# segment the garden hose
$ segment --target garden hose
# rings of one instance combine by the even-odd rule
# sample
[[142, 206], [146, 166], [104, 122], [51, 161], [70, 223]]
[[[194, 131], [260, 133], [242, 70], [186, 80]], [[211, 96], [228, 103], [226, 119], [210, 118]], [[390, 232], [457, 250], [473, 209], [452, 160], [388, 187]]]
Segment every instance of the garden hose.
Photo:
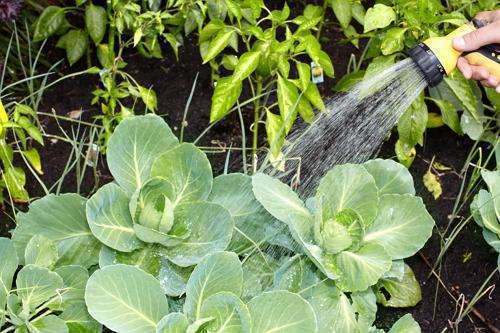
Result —
[[[429, 85], [431, 87], [435, 86], [441, 82], [445, 75], [449, 74], [456, 66], [458, 59], [462, 54], [462, 52], [455, 50], [452, 45], [453, 38], [466, 34], [486, 25], [486, 21], [474, 20], [471, 22], [463, 25], [444, 37], [432, 37], [410, 49], [408, 53], [420, 69]], [[500, 82], [500, 44], [490, 44], [472, 52], [463, 54], [470, 64], [484, 67]]]

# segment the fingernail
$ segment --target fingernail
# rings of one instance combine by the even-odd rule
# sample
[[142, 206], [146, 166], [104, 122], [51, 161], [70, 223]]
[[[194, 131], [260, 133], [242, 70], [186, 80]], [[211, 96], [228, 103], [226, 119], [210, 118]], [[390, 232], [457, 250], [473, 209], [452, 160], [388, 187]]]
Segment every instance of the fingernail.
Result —
[[498, 82], [496, 78], [491, 76], [488, 78], [488, 82], [492, 87], [496, 87], [498, 84]]
[[458, 37], [453, 39], [453, 44], [455, 48], [457, 48], [461, 50], [465, 48], [466, 46], [466, 45], [465, 41], [463, 37]]

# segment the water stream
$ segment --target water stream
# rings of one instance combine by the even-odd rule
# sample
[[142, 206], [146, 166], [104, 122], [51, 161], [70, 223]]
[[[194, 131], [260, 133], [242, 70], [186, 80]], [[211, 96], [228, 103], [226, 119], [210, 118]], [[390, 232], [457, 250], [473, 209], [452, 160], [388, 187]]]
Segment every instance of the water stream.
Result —
[[[295, 187], [303, 200], [313, 196], [318, 183], [326, 172], [335, 165], [347, 163], [361, 163], [373, 157], [400, 117], [425, 88], [427, 84], [421, 72], [411, 59], [405, 59], [355, 85], [349, 92], [335, 96], [326, 103], [326, 111], [319, 113], [312, 124], [301, 124], [289, 135], [284, 150], [285, 162], [285, 172], [279, 172], [268, 165], [263, 171]], [[289, 253], [283, 246], [275, 247], [282, 244], [289, 229], [282, 223], [268, 232], [269, 238], [266, 244], [255, 250], [277, 258]], [[291, 248], [295, 252], [302, 252], [298, 249]]]

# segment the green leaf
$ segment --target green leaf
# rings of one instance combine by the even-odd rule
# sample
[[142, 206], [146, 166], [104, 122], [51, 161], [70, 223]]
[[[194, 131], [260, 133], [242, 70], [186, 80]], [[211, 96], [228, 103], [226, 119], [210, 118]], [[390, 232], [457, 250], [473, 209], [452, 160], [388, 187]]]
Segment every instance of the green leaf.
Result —
[[240, 82], [233, 83], [232, 76], [228, 77], [225, 77], [218, 80], [212, 97], [212, 101], [210, 115], [210, 122], [212, 123], [217, 121], [223, 118], [228, 114], [230, 110], [237, 102], [242, 90], [242, 83]]
[[311, 82], [303, 93], [304, 95], [314, 107], [321, 111], [325, 111], [326, 109], [322, 98], [318, 89], [317, 85]]
[[214, 58], [223, 50], [227, 47], [236, 32], [231, 28], [227, 27], [220, 30], [210, 42], [208, 46], [208, 51], [204, 54], [202, 54], [203, 62], [204, 64], [208, 62]]
[[388, 55], [403, 50], [404, 46], [404, 36], [407, 28], [393, 27], [387, 31], [382, 42], [381, 46], [381, 50], [383, 55]]
[[62, 36], [58, 43], [58, 47], [65, 49], [68, 61], [72, 66], [74, 64], [84, 56], [87, 50], [88, 46], [88, 36], [86, 32], [82, 30], [78, 29], [72, 29]]
[[[11, 240], [6, 238], [0, 237], [0, 285], [2, 286], [0, 289], [0, 310], [5, 308], [7, 301], [7, 297], [9, 294], [12, 284], [13, 278], [18, 266], [18, 258], [13, 244]], [[0, 327], [4, 322], [5, 314], [1, 311], [0, 312]]]
[[174, 225], [186, 225], [190, 233], [186, 239], [182, 239], [180, 243], [174, 246], [162, 249], [162, 254], [175, 264], [182, 267], [186, 267], [198, 264], [205, 255], [226, 249], [231, 239], [234, 223], [228, 211], [220, 205], [204, 202], [194, 202], [181, 204], [176, 207]]
[[311, 214], [297, 194], [288, 186], [276, 179], [261, 173], [257, 173], [252, 178], [253, 193], [257, 199], [265, 208], [269, 213], [279, 220], [288, 224], [292, 224], [301, 220], [312, 220], [312, 215]]
[[139, 92], [142, 100], [148, 110], [153, 111], [153, 112], [157, 110], [157, 97], [155, 91], [141, 86], [138, 86]]
[[358, 214], [362, 219], [363, 225], [368, 226], [372, 222], [376, 215], [378, 202], [378, 190], [374, 179], [362, 165], [346, 164], [333, 167], [321, 180], [317, 189], [316, 199], [321, 201], [323, 213], [322, 212], [323, 219], [333, 218], [338, 213], [346, 209], [351, 209]]
[[57, 296], [59, 290], [63, 288], [63, 280], [57, 273], [50, 271], [46, 268], [32, 265], [26, 265], [19, 272], [16, 279], [17, 294], [21, 299], [23, 304], [23, 308], [27, 308], [33, 310], [51, 298]]
[[106, 32], [107, 18], [106, 9], [100, 6], [95, 6], [92, 2], [85, 8], [85, 20], [86, 28], [91, 38], [96, 45], [100, 44], [103, 39]]
[[392, 7], [387, 6], [383, 4], [375, 4], [373, 7], [368, 9], [364, 18], [364, 33], [368, 32], [372, 30], [383, 28], [387, 26], [392, 22], [396, 20], [396, 14]]
[[192, 202], [199, 200], [203, 200], [207, 198], [212, 188], [213, 178], [211, 166], [205, 154], [193, 144], [184, 143], [175, 147], [161, 155], [155, 160], [151, 169], [151, 177], [160, 177], [170, 182], [173, 188], [174, 197], [170, 198], [174, 206], [180, 203]]
[[312, 59], [316, 62], [321, 66], [323, 70], [325, 75], [332, 78], [334, 77], [334, 68], [331, 60], [329, 55], [325, 52], [324, 51], [320, 51], [317, 59]]
[[107, 156], [107, 162], [112, 175], [117, 183], [130, 195], [134, 193], [136, 189], [141, 187], [144, 182], [150, 178], [151, 167], [156, 157], [172, 148], [178, 144], [178, 140], [173, 134], [169, 127], [159, 116], [153, 115], [131, 117], [123, 120], [116, 128], [108, 143]]
[[373, 59], [371, 63], [369, 64], [367, 68], [363, 79], [366, 80], [371, 78], [380, 73], [395, 63], [395, 55], [391, 55], [387, 56], [379, 56]]
[[406, 143], [410, 146], [415, 146], [418, 142], [418, 144], [423, 145], [423, 136], [425, 131], [428, 118], [428, 114], [427, 107], [424, 100], [424, 95], [420, 94], [419, 96], [410, 106], [399, 119], [397, 128], [398, 130], [400, 140]]
[[174, 221], [174, 207], [171, 200], [175, 199], [174, 189], [170, 182], [163, 178], [155, 177], [148, 181], [138, 190], [134, 194], [130, 200], [129, 207], [133, 222], [142, 226], [158, 232], [165, 236], [171, 231]]
[[113, 51], [109, 49], [109, 45], [107, 44], [100, 44], [98, 45], [97, 46], [97, 57], [99, 61], [99, 62], [103, 68], [112, 68], [114, 63], [114, 56]]
[[40, 16], [37, 20], [35, 24], [33, 39], [36, 42], [46, 39], [56, 33], [63, 23], [65, 19], [64, 9], [60, 7], [56, 6], [47, 6], [44, 10]]
[[31, 238], [27, 244], [25, 252], [25, 265], [33, 264], [41, 267], [45, 267], [50, 269], [54, 267], [58, 259], [58, 251], [56, 245], [48, 238], [42, 235], [36, 235]]
[[62, 266], [72, 264], [87, 267], [93, 266], [98, 262], [97, 258], [101, 245], [97, 239], [93, 236], [91, 231], [88, 226], [85, 214], [85, 207], [86, 199], [76, 194], [66, 194], [57, 196], [50, 194], [40, 199], [35, 201], [31, 204], [27, 213], [19, 213], [17, 216], [17, 226], [13, 233], [12, 239], [16, 248], [19, 258], [24, 258], [25, 249], [30, 239], [35, 235], [43, 235], [55, 243], [58, 249], [59, 259], [55, 266]]
[[383, 247], [377, 244], [371, 243], [362, 246], [359, 250], [354, 252], [350, 251], [346, 251], [334, 256], [332, 264], [339, 275], [337, 284], [343, 291], [362, 291], [377, 283], [384, 273], [390, 269], [391, 265], [391, 260], [390, 256]]
[[26, 178], [25, 173], [23, 169], [18, 167], [6, 166], [2, 178], [9, 195], [15, 202], [22, 203], [28, 202], [29, 198], [29, 195], [24, 187], [26, 183]]
[[229, 333], [234, 332], [250, 333], [252, 325], [250, 315], [247, 306], [235, 295], [229, 292], [221, 292], [204, 299], [201, 311], [201, 318], [214, 318], [204, 326], [204, 330], [211, 332]]
[[425, 242], [430, 238], [434, 225], [434, 221], [427, 211], [421, 199], [408, 194], [387, 194], [380, 197], [379, 211], [377, 216], [372, 225], [367, 229], [363, 239], [364, 242], [370, 244], [375, 243], [383, 246], [392, 259], [402, 259], [413, 255], [424, 246]]
[[351, 5], [351, 10], [352, 16], [359, 24], [364, 25], [364, 21], [366, 13], [364, 6], [359, 2], [353, 2]]
[[474, 201], [471, 205], [471, 209], [474, 214], [479, 214], [479, 218], [474, 218], [481, 221], [480, 225], [483, 226], [490, 231], [496, 234], [500, 235], [500, 223], [497, 217], [495, 210], [494, 201], [491, 194], [484, 190], [482, 188], [474, 198]]
[[241, 295], [243, 279], [243, 274], [240, 261], [235, 253], [229, 252], [219, 252], [207, 256], [197, 265], [188, 281], [186, 289], [186, 300], [184, 306], [184, 311], [190, 319], [194, 320], [202, 318], [202, 307], [205, 301], [211, 296], [221, 292], [227, 292], [235, 294], [237, 296]]
[[351, 10], [351, 4], [349, 0], [331, 0], [331, 5], [334, 12], [342, 28], [345, 29], [350, 23], [352, 17]]
[[465, 111], [466, 111], [471, 115], [473, 119], [477, 121], [481, 121], [481, 111], [478, 107], [478, 104], [481, 103], [478, 98], [475, 94], [471, 84], [458, 70], [454, 70], [450, 75], [444, 77], [444, 81], [447, 86], [451, 91], [456, 99], [461, 103]]
[[286, 130], [283, 122], [281, 116], [276, 115], [269, 111], [266, 111], [266, 130], [267, 138], [270, 148], [271, 154], [275, 157], [279, 156], [285, 140], [285, 134]]
[[415, 148], [400, 140], [398, 140], [395, 145], [395, 151], [399, 162], [405, 166], [407, 168], [411, 166], [416, 155], [416, 151]]
[[347, 74], [341, 78], [333, 88], [334, 92], [347, 92], [356, 84], [362, 80], [365, 75], [365, 71], [364, 70], [361, 70]]
[[59, 318], [65, 321], [68, 328], [69, 332], [73, 333], [100, 333], [102, 329], [101, 325], [90, 316], [87, 310], [86, 306], [84, 302], [77, 302], [79, 303], [74, 303], [65, 308], [63, 312], [59, 316]]
[[312, 286], [317, 286], [320, 282], [320, 274], [317, 273], [317, 270], [313, 263], [306, 257], [302, 256], [295, 256], [289, 259], [283, 261], [285, 262], [274, 272], [274, 279], [273, 288], [276, 290], [285, 290], [296, 293], [300, 293], [305, 290], [307, 290]]
[[68, 328], [66, 324], [63, 320], [58, 317], [54, 315], [49, 315], [44, 317], [38, 318], [32, 321], [28, 325], [30, 333], [67, 333], [69, 332]]
[[400, 164], [392, 160], [375, 159], [364, 163], [363, 166], [373, 177], [377, 186], [379, 195], [390, 194], [410, 194], [415, 195], [415, 190], [412, 177], [407, 168]]
[[457, 111], [453, 104], [447, 100], [441, 99], [431, 99], [439, 108], [441, 112], [443, 122], [451, 128], [454, 132], [458, 134], [462, 134], [462, 130], [460, 125], [460, 121], [458, 117]]
[[165, 292], [168, 296], [175, 297], [179, 297], [186, 293], [186, 285], [189, 278], [193, 270], [193, 267], [180, 267], [172, 263], [167, 260], [162, 260], [158, 278]]
[[136, 236], [134, 231], [132, 219], [129, 210], [129, 200], [125, 192], [119, 186], [114, 183], [109, 183], [100, 188], [87, 202], [86, 209], [86, 214], [89, 226], [94, 236], [107, 246], [123, 252], [130, 252], [135, 250], [142, 246], [141, 242]]
[[259, 63], [261, 52], [257, 51], [250, 51], [241, 55], [232, 76], [232, 83], [234, 84], [238, 82], [242, 81], [255, 71]]
[[159, 281], [152, 276], [133, 266], [119, 264], [105, 267], [94, 272], [88, 281], [85, 293], [85, 299], [90, 315], [111, 330], [119, 332], [135, 332], [156, 333], [157, 324], [169, 311], [168, 303], [163, 294]]
[[[89, 277], [88, 271], [84, 268], [80, 266], [72, 265], [67, 266], [63, 266], [54, 270], [63, 280], [63, 290], [61, 294], [61, 299], [58, 300], [61, 304], [65, 311], [70, 304], [71, 305], [78, 303], [80, 306], [84, 301], [84, 296], [86, 284]], [[85, 313], [86, 311], [86, 307], [84, 307]]]
[[484, 169], [480, 171], [483, 179], [487, 185], [489, 190], [491, 194], [494, 205], [494, 207], [497, 217], [500, 217], [500, 170], [490, 171]]
[[397, 321], [392, 327], [389, 331], [388, 333], [419, 333], [422, 331], [421, 330], [418, 324], [413, 318], [411, 314], [406, 314]]
[[295, 121], [298, 111], [298, 93], [297, 89], [294, 84], [287, 79], [282, 77], [281, 75], [278, 75], [277, 93], [278, 97], [278, 103], [281, 117], [285, 125], [285, 135], [291, 130], [292, 126]]
[[170, 313], [161, 319], [158, 323], [157, 329], [156, 333], [186, 333], [188, 328], [189, 324], [188, 320], [184, 314], [180, 313]]
[[358, 324], [363, 327], [371, 327], [376, 318], [377, 306], [376, 301], [377, 303], [376, 297], [374, 293], [370, 287], [366, 291], [356, 292], [351, 294], [352, 304], [354, 310], [358, 315]]
[[254, 298], [248, 303], [248, 307], [252, 320], [252, 332], [257, 333], [273, 332], [278, 333], [292, 333], [317, 332], [317, 326], [314, 312], [310, 304], [298, 295], [287, 291], [273, 291], [266, 292]]
[[39, 153], [38, 152], [35, 148], [33, 148], [26, 150], [22, 151], [23, 155], [30, 164], [35, 170], [38, 174], [43, 174], [41, 162]]
[[[413, 272], [409, 266], [405, 264], [404, 267], [404, 274], [402, 279], [400, 280], [392, 278], [390, 279], [381, 279], [378, 284], [374, 287], [377, 292], [377, 298], [378, 302], [387, 307], [411, 307], [416, 305], [422, 299], [420, 286], [415, 277]], [[382, 287], [390, 296], [388, 300], [385, 295], [381, 290]]]
[[214, 179], [213, 189], [208, 199], [209, 201], [220, 205], [227, 209], [233, 218], [235, 224], [231, 242], [228, 249], [237, 253], [241, 253], [247, 250], [254, 249], [256, 244], [261, 244], [265, 239], [270, 237], [267, 227], [275, 220], [262, 206], [255, 197], [252, 191], [252, 178], [247, 175], [239, 173], [233, 173], [226, 175], [222, 175]]
[[359, 332], [354, 309], [346, 295], [338, 290], [332, 281], [327, 281], [311, 289], [311, 294], [306, 298], [313, 308], [317, 318], [318, 328], [318, 332], [332, 332], [355, 333]]

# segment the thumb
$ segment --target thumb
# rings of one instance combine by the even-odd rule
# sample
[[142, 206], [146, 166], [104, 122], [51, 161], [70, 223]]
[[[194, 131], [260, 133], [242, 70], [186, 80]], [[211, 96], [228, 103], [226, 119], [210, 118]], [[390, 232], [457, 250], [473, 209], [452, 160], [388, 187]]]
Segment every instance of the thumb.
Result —
[[500, 42], [500, 21], [496, 21], [474, 31], [466, 34], [462, 36], [454, 38], [453, 42], [453, 46], [456, 50], [461, 51], [471, 51], [476, 50], [483, 46], [494, 43]]

